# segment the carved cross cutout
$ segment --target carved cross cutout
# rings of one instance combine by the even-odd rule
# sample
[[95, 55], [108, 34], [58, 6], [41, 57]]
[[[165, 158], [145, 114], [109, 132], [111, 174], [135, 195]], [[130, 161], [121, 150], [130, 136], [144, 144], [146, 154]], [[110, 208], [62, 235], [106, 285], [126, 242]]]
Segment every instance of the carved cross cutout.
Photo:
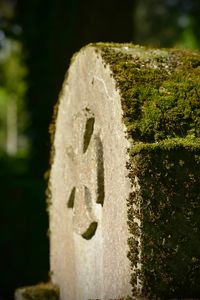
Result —
[[103, 146], [98, 132], [95, 131], [95, 118], [91, 111], [87, 108], [74, 116], [72, 128], [73, 138], [73, 143], [67, 147], [67, 153], [70, 158], [72, 164], [75, 169], [73, 181], [74, 181], [74, 185], [71, 190], [67, 203], [68, 208], [73, 209], [73, 230], [87, 240], [91, 239], [95, 234], [98, 225], [97, 210], [96, 204], [101, 204], [103, 207], [104, 199], [104, 173], [103, 150]]

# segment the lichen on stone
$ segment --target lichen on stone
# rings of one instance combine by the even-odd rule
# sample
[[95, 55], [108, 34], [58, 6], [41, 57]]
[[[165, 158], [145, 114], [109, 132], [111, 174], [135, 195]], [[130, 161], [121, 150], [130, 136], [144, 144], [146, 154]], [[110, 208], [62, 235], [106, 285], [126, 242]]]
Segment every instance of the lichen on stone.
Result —
[[[154, 295], [168, 299], [176, 297], [197, 297], [200, 293], [200, 284], [198, 279], [200, 275], [200, 175], [199, 167], [200, 165], [200, 148], [195, 144], [190, 150], [182, 144], [179, 145], [169, 144], [166, 147], [158, 145], [152, 147], [149, 145], [131, 152], [132, 168], [132, 177], [137, 176], [140, 182], [140, 187], [139, 194], [142, 200], [140, 204], [140, 219], [142, 223], [141, 229], [142, 251], [141, 261], [143, 265], [142, 271], [140, 275], [143, 283], [143, 293], [151, 299]], [[129, 240], [130, 253], [133, 252], [132, 248], [134, 244], [134, 240], [136, 233], [132, 216], [134, 212], [129, 213], [129, 228], [132, 235], [132, 241]], [[129, 198], [128, 203], [128, 211], [132, 209], [133, 198]], [[132, 253], [131, 262], [133, 266], [136, 262]], [[134, 195], [135, 199], [138, 195]]]

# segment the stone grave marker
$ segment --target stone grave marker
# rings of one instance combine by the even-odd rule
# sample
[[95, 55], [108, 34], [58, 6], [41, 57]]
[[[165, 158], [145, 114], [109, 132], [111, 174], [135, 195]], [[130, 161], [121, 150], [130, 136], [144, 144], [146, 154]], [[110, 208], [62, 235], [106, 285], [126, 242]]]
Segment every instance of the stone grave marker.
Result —
[[183, 50], [149, 49], [129, 44], [99, 44], [88, 45], [74, 56], [63, 86], [56, 110], [54, 123], [51, 127], [52, 137], [52, 163], [49, 181], [50, 247], [50, 260], [53, 283], [59, 286], [61, 300], [118, 299], [129, 297], [136, 299], [164, 299], [200, 297], [200, 149], [199, 145], [200, 127], [200, 54]]

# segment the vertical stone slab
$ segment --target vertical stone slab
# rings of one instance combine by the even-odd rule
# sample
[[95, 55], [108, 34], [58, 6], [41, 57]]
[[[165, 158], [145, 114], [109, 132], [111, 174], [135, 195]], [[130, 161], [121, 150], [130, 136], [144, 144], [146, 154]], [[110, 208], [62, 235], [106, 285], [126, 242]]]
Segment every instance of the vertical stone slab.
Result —
[[[200, 242], [198, 236], [200, 229], [198, 218], [200, 214], [200, 193], [199, 186], [200, 174], [197, 166], [200, 160], [199, 142], [200, 128], [199, 112], [200, 108], [200, 55], [196, 53], [174, 50], [155, 50], [131, 45], [109, 44], [93, 44], [84, 48], [74, 57], [63, 86], [55, 118], [55, 123], [52, 127], [52, 164], [49, 183], [51, 262], [52, 279], [60, 288], [61, 300], [114, 299], [131, 296], [137, 299], [145, 299], [197, 297], [200, 292], [200, 285], [196, 279], [200, 273]], [[177, 271], [179, 267], [184, 276], [179, 280]], [[188, 292], [183, 288], [186, 283], [190, 284]]]
[[126, 168], [127, 154], [129, 143], [125, 136], [125, 127], [122, 121], [122, 112], [120, 95], [115, 86], [115, 81], [111, 76], [111, 70], [102, 59], [101, 54], [96, 52], [95, 47], [89, 47], [84, 49], [77, 55], [72, 64], [61, 94], [56, 123], [54, 146], [55, 151], [50, 179], [51, 192], [52, 196], [50, 210], [51, 256], [51, 269], [53, 273], [52, 277], [53, 281], [58, 283], [61, 289], [61, 299], [109, 299], [131, 294], [130, 275], [130, 266], [127, 256], [128, 249], [127, 240], [128, 233], [126, 200], [131, 190], [130, 183], [127, 176], [128, 172]]

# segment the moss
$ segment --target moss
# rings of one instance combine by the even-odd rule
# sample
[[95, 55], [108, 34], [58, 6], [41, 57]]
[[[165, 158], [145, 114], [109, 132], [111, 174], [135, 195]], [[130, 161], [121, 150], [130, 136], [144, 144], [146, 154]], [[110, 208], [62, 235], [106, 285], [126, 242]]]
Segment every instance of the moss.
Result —
[[132, 156], [133, 155], [143, 152], [141, 151], [151, 151], [149, 152], [155, 151], [159, 149], [160, 152], [161, 148], [163, 150], [167, 150], [172, 151], [180, 148], [181, 147], [186, 149], [187, 150], [191, 151], [195, 151], [199, 149], [200, 145], [200, 138], [194, 138], [189, 137], [185, 138], [168, 138], [159, 142], [149, 143], [142, 143], [142, 142], [134, 144], [129, 150], [129, 152]]
[[16, 292], [19, 296], [20, 294], [20, 298], [26, 300], [59, 300], [59, 291], [58, 287], [50, 283], [42, 283], [35, 286], [26, 287], [18, 290]]
[[[135, 177], [139, 178], [140, 190], [130, 197], [128, 201], [128, 207], [129, 211], [133, 209], [133, 203], [137, 197], [140, 197], [139, 216], [142, 225], [141, 226], [142, 255], [140, 261], [143, 265], [141, 273], [139, 275], [140, 279], [143, 283], [143, 288], [142, 293], [151, 299], [162, 299], [198, 297], [200, 294], [200, 283], [198, 279], [200, 275], [200, 171], [199, 167], [200, 161], [200, 145], [195, 144], [188, 146], [183, 143], [176, 144], [167, 142], [155, 145], [146, 145], [130, 152], [131, 156], [132, 167], [130, 176], [134, 182]], [[129, 255], [133, 269], [139, 261], [137, 254], [137, 248], [135, 237], [137, 237], [138, 230], [134, 222], [133, 215], [136, 213], [132, 210], [129, 215], [129, 228], [132, 235], [128, 242], [130, 249]], [[133, 278], [133, 285], [136, 285], [136, 278]]]
[[[45, 192], [46, 200], [47, 211], [49, 211], [49, 207], [52, 203], [50, 202], [52, 201], [50, 181], [49, 180], [50, 173], [50, 169], [52, 165], [54, 160], [55, 150], [54, 142], [56, 127], [56, 122], [58, 113], [59, 103], [60, 105], [60, 101], [59, 99], [54, 107], [53, 113], [52, 120], [51, 124], [49, 126], [50, 142], [51, 146], [49, 162], [49, 168], [44, 175], [44, 177], [47, 183], [47, 187]], [[61, 95], [61, 93], [59, 98], [60, 100]]]
[[[123, 120], [127, 129], [127, 136], [133, 142], [129, 152], [131, 159], [127, 166], [133, 189], [127, 202], [128, 208], [128, 225], [131, 236], [128, 240], [129, 248], [128, 256], [131, 262], [132, 272], [131, 280], [134, 296], [142, 295], [150, 299], [167, 299], [175, 297], [198, 297], [200, 293], [200, 285], [197, 279], [200, 275], [200, 178], [199, 164], [200, 158], [200, 54], [196, 52], [185, 51], [176, 49], [150, 49], [138, 46], [123, 44], [101, 44], [94, 45], [105, 61], [105, 66], [109, 65], [122, 100]], [[138, 284], [142, 285], [141, 291]]]
[[101, 44], [98, 47], [106, 64], [109, 64], [114, 78], [122, 98], [122, 105], [124, 113], [124, 119], [128, 131], [128, 135], [136, 142], [153, 142], [172, 137], [185, 137], [189, 136], [200, 137], [200, 53], [171, 49], [173, 50], [157, 50], [131, 45], [123, 45], [115, 44], [110, 46]]

